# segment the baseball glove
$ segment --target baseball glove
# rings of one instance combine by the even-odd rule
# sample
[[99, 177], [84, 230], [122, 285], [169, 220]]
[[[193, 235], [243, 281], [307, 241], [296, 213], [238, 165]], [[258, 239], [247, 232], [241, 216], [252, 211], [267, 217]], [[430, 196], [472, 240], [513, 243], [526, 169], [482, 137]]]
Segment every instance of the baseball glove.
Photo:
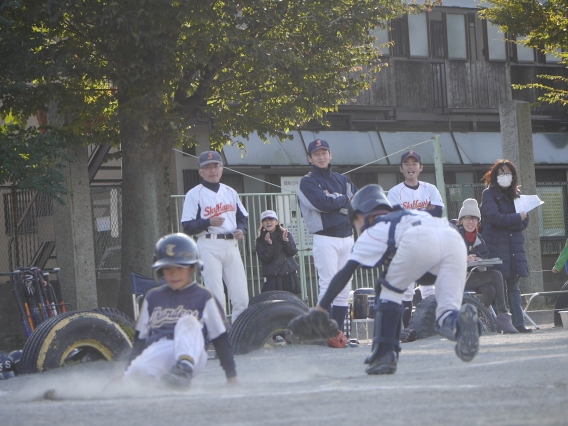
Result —
[[322, 340], [326, 340], [337, 336], [339, 332], [337, 322], [329, 317], [328, 313], [313, 309], [306, 314], [297, 317], [290, 321], [286, 332], [288, 340], [294, 342], [308, 342]]

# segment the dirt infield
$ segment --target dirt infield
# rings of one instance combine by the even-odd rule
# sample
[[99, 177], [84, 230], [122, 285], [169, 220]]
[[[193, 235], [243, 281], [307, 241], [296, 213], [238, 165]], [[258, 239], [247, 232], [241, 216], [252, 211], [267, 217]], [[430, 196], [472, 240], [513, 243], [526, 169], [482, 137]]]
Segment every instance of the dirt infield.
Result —
[[[225, 386], [224, 375], [216, 360], [209, 361], [205, 372], [195, 378], [188, 392], [154, 391], [150, 389], [125, 389], [109, 383], [110, 378], [125, 367], [119, 363], [89, 363], [0, 382], [1, 424], [7, 426], [68, 424], [85, 425], [179, 424], [212, 425], [304, 425], [438, 425], [449, 424], [472, 425], [568, 425], [568, 331], [548, 323], [533, 334], [505, 335], [489, 334], [482, 337], [480, 354], [470, 363], [463, 363], [455, 356], [452, 343], [440, 337], [432, 337], [403, 345], [397, 373], [391, 376], [366, 376], [363, 361], [371, 347], [332, 349], [321, 346], [291, 346], [259, 350], [236, 358], [241, 385]], [[50, 388], [49, 399], [43, 397]]]

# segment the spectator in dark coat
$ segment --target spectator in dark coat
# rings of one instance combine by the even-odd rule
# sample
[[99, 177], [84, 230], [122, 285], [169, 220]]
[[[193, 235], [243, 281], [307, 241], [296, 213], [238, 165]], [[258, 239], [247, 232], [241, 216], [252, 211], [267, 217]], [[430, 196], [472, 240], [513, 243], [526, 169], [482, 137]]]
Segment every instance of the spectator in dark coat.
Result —
[[516, 212], [514, 200], [520, 196], [517, 171], [513, 163], [509, 160], [499, 159], [484, 176], [486, 188], [483, 193], [481, 209], [483, 225], [482, 236], [488, 248], [490, 257], [499, 257], [503, 260], [503, 265], [495, 265], [495, 269], [500, 271], [505, 281], [509, 305], [512, 316], [512, 323], [520, 333], [529, 333], [533, 330], [526, 327], [521, 305], [521, 295], [519, 283], [520, 277], [528, 277], [528, 264], [524, 246], [524, 236], [522, 232], [527, 228], [529, 221], [529, 216], [527, 212]]
[[298, 250], [291, 234], [284, 228], [280, 224], [277, 216], [275, 212], [271, 210], [266, 210], [261, 215], [261, 222], [258, 237], [256, 240], [256, 249], [257, 255], [262, 263], [262, 273], [264, 277], [264, 283], [261, 291], [264, 292], [276, 290], [288, 291], [295, 294], [301, 294], [301, 288], [298, 274], [297, 273], [298, 265], [294, 257]]

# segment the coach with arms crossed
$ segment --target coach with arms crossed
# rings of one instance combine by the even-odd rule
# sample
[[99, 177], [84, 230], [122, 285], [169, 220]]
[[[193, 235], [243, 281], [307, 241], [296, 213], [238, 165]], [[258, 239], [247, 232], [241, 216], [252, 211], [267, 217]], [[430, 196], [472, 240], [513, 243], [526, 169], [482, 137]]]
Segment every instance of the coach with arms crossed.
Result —
[[201, 258], [204, 264], [203, 276], [205, 285], [214, 295], [226, 310], [223, 280], [226, 284], [232, 305], [232, 323], [247, 308], [249, 299], [245, 272], [238, 247], [238, 240], [242, 240], [248, 229], [248, 214], [242, 204], [235, 190], [219, 182], [223, 172], [223, 166], [220, 153], [212, 151], [201, 153], [198, 160], [199, 175], [203, 178], [202, 183], [194, 187], [186, 194], [181, 221], [184, 233], [197, 236], [197, 244]]
[[[332, 172], [331, 165], [332, 154], [328, 142], [319, 138], [308, 145], [308, 159], [312, 166], [312, 171], [301, 179], [298, 194], [301, 212], [309, 232], [313, 234], [313, 251], [314, 263], [318, 273], [320, 298], [324, 295], [331, 280], [338, 270], [342, 268], [346, 263], [354, 243], [352, 228], [347, 216], [347, 208], [350, 200], [357, 190], [354, 184], [346, 177], [336, 172]], [[330, 310], [331, 317], [337, 321], [340, 330], [342, 330], [344, 319], [348, 309], [348, 302], [351, 285], [351, 280], [334, 300]], [[345, 347], [347, 340], [341, 331], [339, 335], [328, 342], [331, 347]]]

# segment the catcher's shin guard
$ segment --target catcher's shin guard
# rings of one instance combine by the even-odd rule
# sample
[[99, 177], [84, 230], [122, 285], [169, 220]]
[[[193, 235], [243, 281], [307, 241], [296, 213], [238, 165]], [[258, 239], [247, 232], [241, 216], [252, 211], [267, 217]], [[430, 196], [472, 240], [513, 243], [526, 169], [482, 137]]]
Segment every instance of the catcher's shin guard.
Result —
[[366, 364], [371, 364], [366, 370], [368, 374], [393, 374], [396, 370], [396, 363], [400, 349], [400, 342], [401, 320], [403, 312], [402, 305], [386, 300], [376, 300], [375, 305], [375, 315], [372, 353], [365, 361]]

